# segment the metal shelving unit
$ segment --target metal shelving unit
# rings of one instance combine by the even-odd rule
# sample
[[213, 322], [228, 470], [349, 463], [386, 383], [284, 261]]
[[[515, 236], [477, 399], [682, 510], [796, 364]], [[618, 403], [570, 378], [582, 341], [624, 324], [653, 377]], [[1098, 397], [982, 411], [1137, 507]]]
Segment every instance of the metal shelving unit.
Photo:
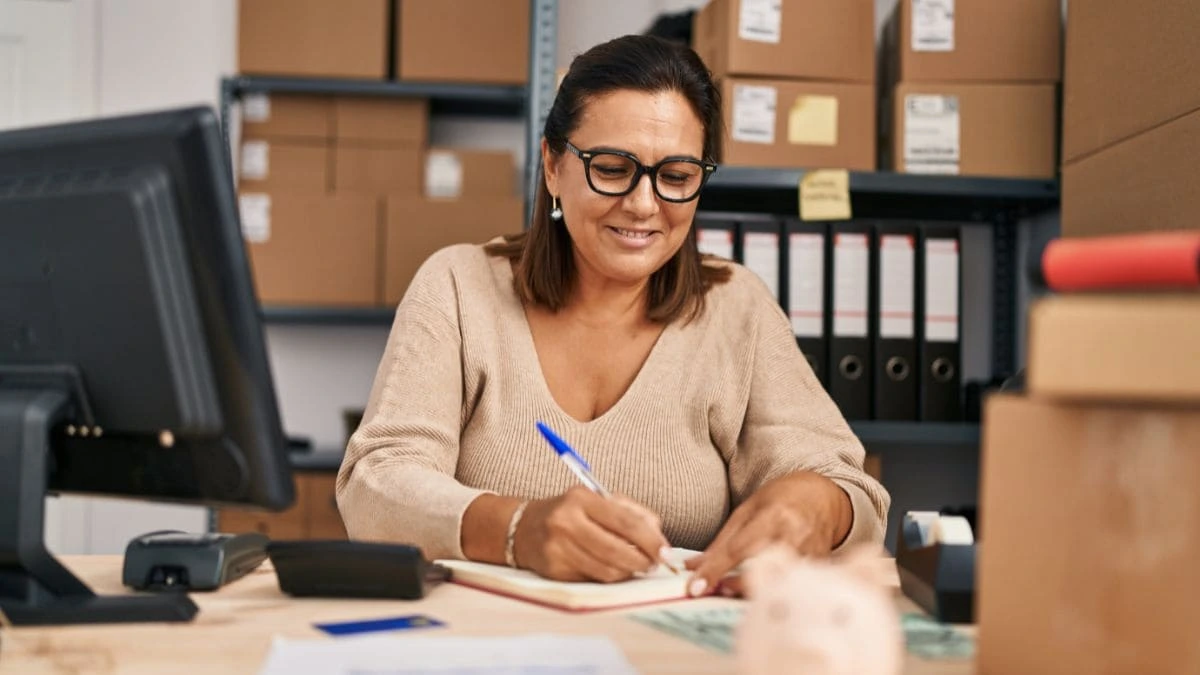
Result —
[[[558, 8], [557, 0], [531, 0], [529, 86], [488, 85], [349, 79], [248, 76], [242, 75], [224, 78], [220, 81], [220, 115], [227, 142], [234, 106], [247, 94], [305, 94], [428, 98], [431, 113], [520, 119], [525, 122], [526, 166], [526, 215], [531, 212], [539, 153], [541, 130], [555, 94]], [[394, 308], [288, 307], [265, 306], [260, 310], [264, 322], [279, 324], [356, 325], [389, 325], [394, 315]]]
[[980, 438], [980, 425], [972, 423], [898, 422], [880, 421], [855, 421], [850, 423], [852, 429], [865, 446], [872, 449], [890, 445], [931, 449], [936, 448], [973, 447], [978, 445]]
[[429, 98], [434, 114], [442, 113], [491, 116], [521, 116], [525, 111], [527, 92], [523, 86], [484, 85], [317, 78], [236, 76], [222, 79], [221, 87], [223, 112], [227, 120], [232, 104], [246, 94], [262, 93], [339, 95]]
[[261, 307], [260, 314], [263, 321], [275, 324], [306, 325], [362, 325], [383, 326], [390, 325], [395, 315], [395, 309], [390, 307], [316, 307], [294, 306], [268, 306]]

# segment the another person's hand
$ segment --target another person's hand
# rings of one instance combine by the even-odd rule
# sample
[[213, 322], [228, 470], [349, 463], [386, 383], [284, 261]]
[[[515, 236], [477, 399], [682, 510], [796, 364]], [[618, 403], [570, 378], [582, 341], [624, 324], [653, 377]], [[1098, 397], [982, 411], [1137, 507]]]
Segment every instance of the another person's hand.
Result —
[[619, 495], [607, 499], [584, 487], [576, 487], [555, 498], [529, 502], [514, 535], [514, 556], [519, 566], [529, 569], [547, 578], [565, 581], [617, 582], [654, 569], [662, 555], [662, 548], [670, 546], [662, 532], [659, 516], [643, 506]]
[[826, 556], [848, 535], [854, 517], [849, 495], [830, 479], [812, 472], [795, 472], [768, 482], [737, 508], [703, 554], [687, 561], [686, 568], [693, 571], [688, 587], [689, 594], [696, 596], [720, 590], [729, 595], [742, 595], [741, 579], [724, 577], [748, 558], [754, 556], [771, 544], [780, 543], [803, 555]]

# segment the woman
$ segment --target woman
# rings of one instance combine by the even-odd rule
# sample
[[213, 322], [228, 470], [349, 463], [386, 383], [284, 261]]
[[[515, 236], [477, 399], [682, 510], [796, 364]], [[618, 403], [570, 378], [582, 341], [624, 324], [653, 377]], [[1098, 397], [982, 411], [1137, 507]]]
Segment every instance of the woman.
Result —
[[[338, 503], [351, 537], [414, 543], [430, 558], [456, 557], [519, 566], [555, 579], [619, 581], [653, 568], [670, 545], [704, 550], [688, 563], [692, 595], [713, 592], [723, 575], [771, 542], [819, 555], [854, 542], [880, 542], [890, 499], [861, 469], [864, 451], [798, 350], [787, 319], [765, 285], [742, 266], [699, 255], [693, 223], [699, 193], [719, 154], [722, 117], [718, 90], [693, 50], [655, 38], [630, 35], [598, 46], [575, 59], [548, 114], [541, 148], [543, 174], [529, 231], [482, 246], [458, 244], [432, 255], [416, 275], [400, 305], [362, 424], [351, 440], [338, 479]], [[581, 486], [534, 427], [542, 420], [572, 444], [616, 497], [606, 498]]]

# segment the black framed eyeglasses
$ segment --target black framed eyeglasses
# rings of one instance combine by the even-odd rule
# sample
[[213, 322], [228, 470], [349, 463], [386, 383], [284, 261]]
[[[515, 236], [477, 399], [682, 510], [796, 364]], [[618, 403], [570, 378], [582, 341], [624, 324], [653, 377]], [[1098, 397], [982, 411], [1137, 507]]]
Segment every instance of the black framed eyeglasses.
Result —
[[616, 150], [582, 150], [567, 141], [565, 147], [582, 160], [589, 187], [598, 194], [609, 196], [623, 196], [632, 192], [644, 174], [649, 174], [654, 193], [664, 201], [676, 203], [688, 202], [698, 197], [701, 190], [716, 168], [717, 164], [688, 157], [668, 157], [652, 166], [646, 166], [636, 159], [632, 154]]

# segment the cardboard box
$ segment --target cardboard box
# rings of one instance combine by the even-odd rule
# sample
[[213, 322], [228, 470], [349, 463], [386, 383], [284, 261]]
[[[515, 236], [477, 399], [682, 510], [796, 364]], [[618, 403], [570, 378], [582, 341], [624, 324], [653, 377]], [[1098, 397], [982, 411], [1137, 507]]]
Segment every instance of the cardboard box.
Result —
[[280, 189], [317, 194], [327, 193], [331, 187], [331, 175], [330, 166], [332, 159], [330, 147], [325, 142], [291, 141], [276, 141], [259, 138], [245, 138], [241, 144], [238, 167], [240, 188], [259, 191]]
[[693, 18], [693, 47], [717, 77], [730, 75], [827, 80], [870, 83], [875, 81], [875, 39], [874, 0], [776, 0], [772, 2], [757, 0], [711, 0]]
[[377, 304], [379, 296], [378, 278], [381, 201], [375, 197], [347, 195], [319, 195], [282, 191], [256, 193], [243, 190], [239, 197], [243, 226], [259, 299], [265, 304], [371, 306]]
[[409, 143], [424, 146], [428, 140], [428, 127], [429, 107], [428, 100], [417, 98], [365, 97], [339, 97], [334, 100], [334, 136], [339, 141], [357, 141], [401, 143]]
[[1194, 484], [1200, 470], [1200, 409], [1062, 405], [995, 394], [987, 400], [984, 421], [980, 518], [982, 523], [977, 565], [978, 668], [981, 673], [1171, 673], [1194, 671], [1199, 659], [1194, 627], [1200, 623], [1200, 577], [1194, 571], [1200, 555], [1200, 493]]
[[490, 197], [509, 197], [518, 196], [516, 174], [518, 170], [511, 152], [439, 147], [430, 149], [424, 159], [423, 193], [430, 198]]
[[530, 0], [401, 0], [396, 14], [398, 43], [395, 68], [400, 80], [522, 85], [528, 82], [529, 56]]
[[238, 31], [238, 71], [245, 74], [384, 79], [388, 76], [389, 0], [353, 0], [341, 2], [326, 0], [240, 0]]
[[1062, 18], [1060, 0], [962, 0], [948, 5], [944, 0], [900, 0], [884, 31], [882, 54], [888, 85], [901, 82], [1051, 83], [1060, 82], [1062, 75]]
[[250, 93], [242, 96], [242, 137], [292, 141], [315, 141], [324, 142], [333, 137], [333, 102], [330, 97], [320, 96]]
[[725, 134], [723, 163], [730, 165], [789, 168], [800, 167], [840, 168], [869, 171], [875, 168], [876, 144], [875, 88], [869, 84], [850, 84], [740, 78], [726, 78], [720, 83], [725, 103]]
[[1056, 102], [1055, 85], [937, 84], [902, 83], [896, 86], [890, 107], [892, 120], [889, 159], [883, 164], [903, 173], [937, 173], [1000, 177], [1053, 178], [1057, 172]]
[[363, 146], [338, 144], [334, 151], [334, 167], [333, 188], [336, 193], [361, 193], [384, 195], [390, 192], [415, 196], [421, 193], [424, 154], [421, 147], [414, 144], [391, 146]]
[[1039, 397], [1082, 401], [1171, 402], [1185, 401], [1200, 406], [1200, 293], [1163, 294], [1072, 294], [1041, 299], [1030, 310], [1027, 389]]
[[383, 284], [384, 302], [389, 305], [397, 304], [402, 298], [414, 274], [429, 256], [441, 248], [460, 243], [483, 243], [499, 235], [515, 233], [521, 231], [524, 215], [524, 203], [519, 197], [466, 198], [455, 200], [442, 200], [403, 196], [389, 196], [387, 200]]
[[1194, 47], [1195, 36], [1200, 33], [1200, 4], [1193, 0], [1147, 0], [1133, 3], [1071, 2], [1067, 31], [1063, 104], [1063, 162], [1070, 162], [1166, 122], [1200, 109], [1200, 51]]
[[1200, 110], [1063, 166], [1062, 178], [1061, 232], [1063, 236], [1076, 237], [1130, 232], [1187, 229], [1200, 229], [1200, 190], [1196, 189], [1196, 176], [1200, 174]]

